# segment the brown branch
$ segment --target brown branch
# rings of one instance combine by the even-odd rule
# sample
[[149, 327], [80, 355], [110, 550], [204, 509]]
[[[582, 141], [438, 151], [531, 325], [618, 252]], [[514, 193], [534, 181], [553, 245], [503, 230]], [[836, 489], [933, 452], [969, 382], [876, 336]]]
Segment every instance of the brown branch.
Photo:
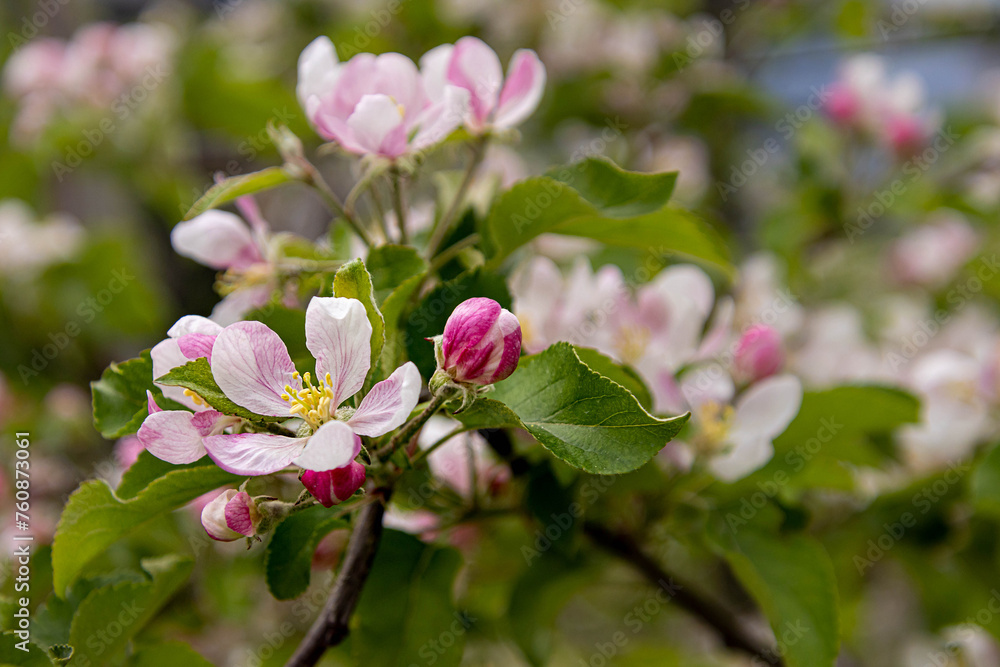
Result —
[[345, 639], [349, 632], [349, 620], [359, 600], [363, 586], [371, 569], [383, 529], [382, 523], [385, 507], [384, 501], [377, 501], [364, 506], [360, 511], [349, 542], [344, 562], [327, 602], [305, 637], [284, 667], [311, 667], [317, 663], [328, 648], [336, 645]]
[[755, 656], [769, 665], [780, 667], [784, 664], [775, 648], [762, 642], [747, 628], [737, 620], [735, 614], [713, 601], [703, 597], [686, 585], [678, 585], [676, 576], [668, 572], [658, 563], [644, 552], [630, 535], [615, 532], [600, 524], [587, 521], [584, 526], [584, 532], [596, 545], [626, 561], [640, 572], [650, 581], [658, 585], [665, 581], [673, 583], [670, 593], [677, 604], [702, 620], [717, 631], [726, 646], [743, 651]]

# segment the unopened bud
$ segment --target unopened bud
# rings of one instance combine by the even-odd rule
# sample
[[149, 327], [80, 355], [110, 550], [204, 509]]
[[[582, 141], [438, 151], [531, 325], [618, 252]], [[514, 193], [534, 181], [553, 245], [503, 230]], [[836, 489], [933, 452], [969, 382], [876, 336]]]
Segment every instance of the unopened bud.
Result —
[[261, 516], [253, 499], [244, 491], [231, 490], [226, 491], [207, 504], [203, 510], [201, 516], [202, 525], [210, 537], [218, 541], [233, 541], [241, 538], [254, 536], [261, 521]]
[[364, 484], [366, 477], [365, 467], [357, 461], [353, 461], [345, 467], [324, 471], [305, 470], [302, 475], [301, 480], [306, 489], [325, 507], [331, 507], [350, 498]]
[[521, 329], [517, 317], [494, 300], [482, 297], [476, 297], [465, 301], [457, 306], [447, 321], [437, 354], [439, 367], [458, 383], [485, 385], [500, 381], [511, 375], [518, 365], [521, 349]]
[[784, 361], [784, 355], [781, 337], [775, 329], [766, 325], [759, 324], [751, 327], [746, 330], [736, 345], [734, 356], [734, 374], [738, 380], [749, 383], [760, 380], [776, 373], [781, 367]]

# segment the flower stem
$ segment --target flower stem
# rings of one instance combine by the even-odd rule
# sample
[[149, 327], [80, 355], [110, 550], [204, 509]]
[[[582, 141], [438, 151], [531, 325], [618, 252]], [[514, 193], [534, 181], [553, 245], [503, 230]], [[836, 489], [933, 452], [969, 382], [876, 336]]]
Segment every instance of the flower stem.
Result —
[[434, 274], [443, 266], [452, 259], [458, 255], [461, 251], [478, 243], [481, 239], [480, 234], [474, 233], [455, 243], [440, 253], [434, 258], [429, 267], [428, 274]]
[[337, 196], [319, 173], [315, 166], [307, 162], [303, 180], [317, 191], [331, 210], [345, 220], [368, 247], [373, 245], [372, 239], [354, 215], [346, 209]]
[[484, 156], [487, 141], [486, 137], [479, 137], [472, 145], [472, 155], [458, 190], [449, 207], [437, 222], [433, 229], [426, 250], [427, 259], [433, 258], [446, 237], [456, 216], [460, 211], [476, 171]]
[[433, 414], [437, 412], [451, 396], [446, 395], [442, 392], [433, 396], [423, 411], [404, 425], [390, 440], [388, 444], [380, 449], [375, 454], [375, 458], [383, 460], [394, 452], [398, 447], [408, 444]]
[[431, 454], [438, 448], [452, 438], [465, 432], [469, 429], [464, 426], [460, 426], [455, 429], [436, 441], [429, 447], [418, 452], [411, 460], [411, 465], [416, 466]]
[[399, 232], [399, 242], [404, 245], [408, 243], [408, 236], [406, 222], [406, 210], [404, 205], [403, 192], [403, 180], [401, 177], [400, 170], [394, 166], [390, 170], [393, 204], [396, 215]]

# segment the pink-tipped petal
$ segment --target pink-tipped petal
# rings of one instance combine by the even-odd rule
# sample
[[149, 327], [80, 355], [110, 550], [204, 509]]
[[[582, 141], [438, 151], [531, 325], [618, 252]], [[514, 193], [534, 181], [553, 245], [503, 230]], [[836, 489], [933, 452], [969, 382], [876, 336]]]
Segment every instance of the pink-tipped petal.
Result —
[[194, 413], [178, 410], [152, 412], [144, 421], [137, 434], [140, 441], [155, 457], [173, 464], [186, 464], [199, 460], [207, 453], [203, 443], [204, 436], [210, 433], [216, 421], [224, 416], [220, 413], [210, 410], [199, 413]]
[[260, 433], [228, 434], [204, 437], [204, 445], [210, 457], [224, 470], [239, 475], [255, 476], [275, 473], [290, 465], [303, 449], [307, 439]]
[[224, 515], [226, 524], [228, 528], [241, 535], [249, 537], [254, 535], [261, 517], [253, 500], [245, 491], [239, 491], [225, 504]]
[[298, 61], [298, 82], [296, 88], [296, 93], [300, 103], [305, 109], [310, 98], [329, 94], [335, 87], [339, 78], [341, 70], [334, 45], [328, 37], [321, 36], [312, 41], [302, 52]]
[[320, 380], [328, 373], [332, 376], [333, 407], [338, 406], [347, 398], [355, 394], [361, 389], [370, 367], [371, 341], [372, 330], [364, 305], [356, 299], [332, 297], [313, 297], [306, 308], [306, 345], [317, 361], [316, 370]]
[[475, 125], [483, 125], [497, 106], [498, 96], [503, 80], [502, 66], [496, 53], [480, 39], [473, 37], [464, 37], [455, 44], [452, 56], [447, 72], [448, 81], [471, 92], [470, 102], [472, 119]]
[[212, 348], [213, 348], [216, 336], [205, 334], [192, 333], [186, 334], [177, 339], [178, 346], [180, 350], [188, 359], [192, 360], [204, 357], [211, 363]]
[[338, 421], [330, 421], [323, 425], [309, 438], [304, 450], [293, 462], [306, 470], [323, 471], [346, 466], [361, 452], [361, 440], [346, 423]]
[[350, 498], [363, 485], [366, 478], [366, 470], [364, 466], [353, 460], [348, 466], [326, 471], [320, 471], [306, 470], [302, 475], [301, 480], [305, 488], [325, 507], [331, 507]]
[[175, 226], [171, 233], [171, 242], [176, 252], [209, 267], [222, 270], [232, 268], [241, 269], [264, 260], [247, 224], [237, 215], [224, 211], [210, 210], [190, 220], [182, 222]]
[[147, 396], [147, 410], [149, 415], [159, 412], [164, 411], [157, 404], [151, 391], [147, 390], [146, 392]]
[[369, 152], [391, 157], [397, 157], [406, 151], [407, 137], [401, 105], [386, 95], [364, 95], [347, 121], [347, 125], [351, 130], [357, 142]]
[[419, 150], [427, 148], [443, 141], [456, 129], [460, 126], [468, 112], [470, 96], [469, 91], [453, 85], [447, 85], [444, 90], [442, 100], [426, 108], [417, 121], [418, 129], [412, 140], [412, 147]]
[[546, 81], [546, 70], [534, 50], [520, 49], [514, 55], [510, 63], [504, 86], [500, 94], [498, 106], [493, 124], [500, 129], [513, 127], [521, 123], [535, 111], [543, 95]]
[[242, 407], [262, 415], [281, 416], [289, 415], [289, 403], [281, 398], [288, 384], [295, 389], [301, 388], [301, 381], [293, 376], [295, 369], [284, 343], [278, 335], [261, 322], [239, 322], [225, 328], [218, 336], [213, 347], [212, 369], [214, 378], [227, 397]]
[[450, 44], [443, 44], [428, 51], [420, 59], [419, 64], [425, 90], [429, 98], [433, 101], [442, 100], [447, 82], [447, 73], [454, 47]]
[[387, 379], [374, 385], [361, 403], [357, 410], [347, 423], [356, 434], [374, 437], [380, 436], [402, 425], [419, 401], [419, 396], [422, 385], [420, 374], [413, 362], [407, 362], [394, 371]]
[[246, 314], [267, 304], [270, 300], [276, 289], [272, 284], [264, 284], [238, 288], [226, 296], [212, 310], [211, 321], [222, 326], [227, 326], [242, 320]]
[[180, 318], [168, 331], [168, 337], [173, 338], [178, 338], [184, 335], [194, 333], [215, 336], [222, 332], [223, 326], [205, 317], [194, 315], [187, 315]]
[[[150, 354], [152, 360], [153, 376], [154, 381], [173, 369], [186, 364], [190, 359], [182, 352], [176, 339], [169, 338], [160, 342], [151, 349]], [[196, 403], [184, 393], [184, 388], [174, 386], [160, 385], [165, 397], [193, 410], [199, 409]]]

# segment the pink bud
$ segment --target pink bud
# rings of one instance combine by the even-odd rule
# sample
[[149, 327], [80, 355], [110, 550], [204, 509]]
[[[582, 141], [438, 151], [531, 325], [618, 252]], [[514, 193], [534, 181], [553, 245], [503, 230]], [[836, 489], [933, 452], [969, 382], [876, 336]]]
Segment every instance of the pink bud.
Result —
[[918, 117], [910, 114], [897, 114], [890, 118], [885, 129], [886, 139], [895, 152], [903, 157], [909, 155], [920, 149], [925, 141], [926, 135], [924, 125]]
[[784, 354], [781, 338], [776, 330], [766, 325], [759, 324], [751, 327], [746, 330], [736, 345], [734, 356], [734, 373], [737, 378], [746, 382], [754, 382], [760, 380], [776, 373], [782, 365], [784, 360]]
[[325, 507], [331, 507], [350, 498], [364, 484], [366, 477], [366, 468], [357, 461], [352, 461], [349, 465], [339, 468], [320, 472], [309, 470], [304, 471], [301, 480], [306, 489]]
[[490, 298], [477, 297], [463, 301], [453, 312], [447, 321], [442, 339], [442, 369], [456, 381], [482, 385], [490, 384], [507, 378], [517, 367], [521, 349], [521, 328], [517, 317]]
[[855, 92], [845, 85], [837, 83], [831, 86], [824, 105], [825, 110], [830, 117], [836, 122], [844, 125], [848, 125], [857, 122], [861, 109], [861, 104]]
[[252, 498], [246, 492], [230, 489], [219, 495], [205, 506], [201, 515], [202, 524], [209, 536], [218, 541], [232, 541], [245, 537], [250, 537], [254, 535], [261, 520], [261, 516]]

